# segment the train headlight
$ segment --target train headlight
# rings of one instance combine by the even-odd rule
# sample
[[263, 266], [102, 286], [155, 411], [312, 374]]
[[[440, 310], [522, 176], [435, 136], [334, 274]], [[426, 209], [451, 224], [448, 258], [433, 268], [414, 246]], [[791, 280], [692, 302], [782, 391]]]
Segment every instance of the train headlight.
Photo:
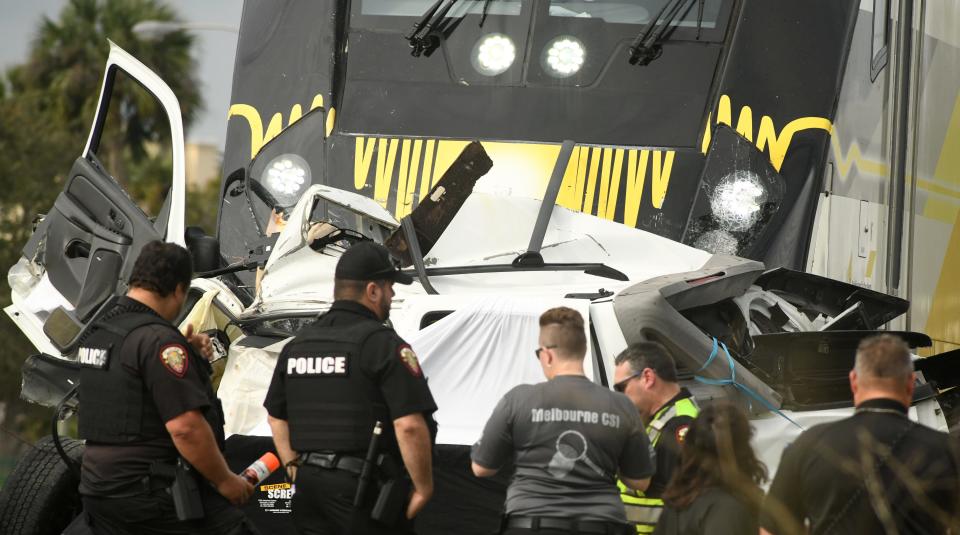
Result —
[[273, 159], [266, 167], [263, 178], [261, 181], [281, 205], [288, 206], [296, 203], [306, 185], [311, 184], [310, 166], [303, 158], [295, 154], [283, 154]]
[[475, 45], [471, 57], [474, 68], [481, 74], [488, 76], [496, 76], [506, 71], [512, 64], [516, 57], [516, 47], [510, 38], [502, 34], [495, 33], [483, 36]]
[[542, 59], [543, 68], [552, 76], [559, 78], [565, 78], [573, 75], [581, 69], [585, 61], [586, 53], [584, 45], [577, 39], [571, 36], [561, 36], [552, 40], [545, 49]]

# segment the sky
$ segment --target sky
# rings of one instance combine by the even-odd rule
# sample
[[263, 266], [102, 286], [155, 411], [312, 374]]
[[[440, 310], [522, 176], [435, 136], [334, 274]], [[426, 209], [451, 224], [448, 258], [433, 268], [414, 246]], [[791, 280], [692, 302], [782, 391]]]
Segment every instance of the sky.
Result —
[[[237, 37], [235, 33], [222, 31], [196, 30], [195, 35], [194, 56], [197, 63], [197, 77], [200, 81], [205, 108], [187, 133], [187, 142], [212, 144], [222, 151], [224, 145]], [[25, 60], [33, 37], [44, 15], [55, 20], [67, 0], [32, 0], [28, 2], [17, 0], [0, 0], [3, 15], [0, 22], [0, 71]], [[224, 24], [239, 27], [242, 10], [242, 0], [166, 0], [183, 21]]]

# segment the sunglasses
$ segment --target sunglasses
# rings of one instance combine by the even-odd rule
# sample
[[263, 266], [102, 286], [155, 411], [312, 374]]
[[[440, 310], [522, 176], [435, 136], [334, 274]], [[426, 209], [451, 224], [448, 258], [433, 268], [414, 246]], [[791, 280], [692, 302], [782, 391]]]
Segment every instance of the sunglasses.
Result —
[[614, 384], [613, 388], [616, 392], [623, 393], [631, 380], [641, 376], [643, 372], [641, 371], [630, 376]]
[[534, 352], [537, 359], [538, 360], [540, 359], [540, 355], [543, 350], [546, 349], [552, 349], [558, 347], [554, 345], [549, 345], [551, 346], [546, 346], [538, 347]]

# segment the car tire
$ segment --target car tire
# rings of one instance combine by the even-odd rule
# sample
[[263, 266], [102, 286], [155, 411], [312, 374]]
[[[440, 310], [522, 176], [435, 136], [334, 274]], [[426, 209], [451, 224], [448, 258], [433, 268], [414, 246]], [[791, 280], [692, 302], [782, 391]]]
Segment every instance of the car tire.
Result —
[[[77, 478], [57, 452], [52, 436], [45, 436], [21, 457], [0, 491], [0, 533], [24, 535], [59, 535], [81, 511], [81, 505]], [[61, 438], [61, 443], [66, 454], [79, 463], [84, 447], [81, 441], [69, 438]]]

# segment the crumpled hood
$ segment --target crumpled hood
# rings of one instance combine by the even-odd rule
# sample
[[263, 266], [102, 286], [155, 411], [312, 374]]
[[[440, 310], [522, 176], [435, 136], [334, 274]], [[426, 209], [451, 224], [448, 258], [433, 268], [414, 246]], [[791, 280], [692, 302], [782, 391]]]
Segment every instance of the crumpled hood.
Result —
[[[631, 282], [622, 282], [574, 271], [551, 271], [477, 274], [431, 277], [431, 282], [440, 294], [483, 294], [508, 291], [515, 294], [563, 295], [578, 292], [596, 292], [601, 288], [616, 291], [636, 282], [671, 273], [692, 271], [703, 266], [710, 257], [708, 253], [650, 233], [596, 217], [555, 206], [541, 252], [546, 263], [603, 263], [626, 274]], [[504, 197], [475, 191], [425, 258], [426, 267], [442, 267], [510, 264], [516, 256], [525, 251], [541, 204], [539, 200], [520, 197]], [[309, 216], [305, 194], [279, 239], [260, 284], [261, 290], [257, 306], [272, 308], [312, 308], [332, 302], [333, 272], [342, 249], [331, 245], [319, 253], [305, 246], [306, 220]], [[396, 286], [397, 300], [427, 293], [416, 280], [411, 286]]]

